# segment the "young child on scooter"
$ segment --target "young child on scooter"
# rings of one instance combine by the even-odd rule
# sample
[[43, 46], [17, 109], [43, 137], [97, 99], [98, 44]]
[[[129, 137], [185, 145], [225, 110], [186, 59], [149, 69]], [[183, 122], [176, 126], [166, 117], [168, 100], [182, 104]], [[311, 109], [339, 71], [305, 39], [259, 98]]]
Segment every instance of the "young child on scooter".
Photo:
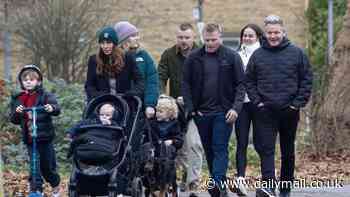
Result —
[[[26, 65], [19, 71], [18, 78], [21, 88], [21, 92], [12, 95], [10, 107], [11, 107], [10, 118], [12, 124], [21, 125], [23, 141], [26, 144], [31, 162], [32, 160], [32, 152], [37, 151], [38, 158], [39, 170], [35, 173], [36, 177], [29, 176], [30, 188], [31, 192], [35, 192], [42, 193], [43, 189], [43, 178], [52, 186], [52, 197], [60, 197], [60, 177], [56, 170], [56, 158], [53, 141], [55, 135], [54, 130], [54, 126], [52, 120], [52, 116], [58, 116], [60, 113], [60, 108], [57, 102], [55, 95], [46, 91], [43, 87], [43, 78], [40, 69], [34, 65]], [[44, 110], [38, 111], [36, 119], [37, 130], [36, 145], [36, 150], [33, 149], [32, 144], [33, 140], [32, 135], [32, 129], [33, 117], [30, 112], [25, 111], [25, 108], [31, 108], [33, 107], [43, 107]]]

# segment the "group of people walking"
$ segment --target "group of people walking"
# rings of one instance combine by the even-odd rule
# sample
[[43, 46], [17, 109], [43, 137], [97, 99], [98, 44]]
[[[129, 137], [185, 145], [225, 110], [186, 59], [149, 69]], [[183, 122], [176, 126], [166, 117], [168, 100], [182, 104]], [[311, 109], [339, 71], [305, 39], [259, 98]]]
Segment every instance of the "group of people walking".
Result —
[[[236, 156], [237, 178], [237, 194], [243, 196], [248, 195], [245, 183], [249, 132], [252, 124], [254, 146], [261, 160], [262, 181], [276, 183], [275, 168], [275, 145], [277, 134], [279, 134], [281, 154], [281, 172], [279, 180], [291, 183], [279, 188], [279, 197], [289, 197], [294, 177], [295, 153], [295, 141], [300, 109], [305, 106], [310, 97], [312, 85], [312, 74], [310, 65], [304, 52], [289, 41], [282, 19], [274, 14], [265, 17], [263, 31], [257, 24], [249, 24], [243, 27], [240, 33], [240, 44], [237, 52], [222, 44], [222, 27], [215, 23], [206, 24], [202, 32], [204, 43], [200, 47], [195, 41], [195, 30], [190, 23], [180, 24], [176, 31], [176, 44], [165, 50], [161, 56], [158, 67], [147, 51], [141, 47], [140, 33], [136, 27], [127, 21], [121, 21], [112, 26], [102, 28], [98, 33], [98, 41], [99, 47], [97, 53], [89, 57], [85, 89], [87, 101], [104, 94], [116, 94], [120, 93], [136, 95], [143, 99], [145, 118], [154, 118], [159, 94], [167, 94], [183, 105], [188, 115], [187, 127], [183, 146], [178, 152], [177, 157], [178, 165], [184, 170], [183, 189], [193, 191], [199, 189], [203, 157], [203, 151], [207, 162], [209, 173], [215, 183], [215, 187], [207, 188], [212, 197], [228, 196], [225, 186], [226, 176], [229, 160], [228, 146], [232, 131], [235, 131], [237, 142]], [[21, 124], [25, 142], [30, 148], [29, 117], [23, 113], [23, 108], [32, 106], [40, 102], [44, 105], [48, 105], [47, 110], [49, 116], [59, 114], [59, 105], [52, 94], [41, 99], [42, 90], [42, 74], [38, 68], [32, 65], [23, 68], [19, 75], [23, 91], [12, 100], [12, 123]], [[41, 175], [54, 187], [54, 194], [59, 197], [59, 177], [56, 171], [55, 155], [53, 150], [40, 158]], [[43, 130], [51, 128], [51, 117], [38, 119], [39, 131], [39, 144], [45, 142], [40, 153], [51, 150], [53, 134], [48, 137]], [[275, 183], [256, 189], [257, 197], [275, 196]], [[42, 180], [39, 174], [38, 186], [31, 186], [32, 190], [42, 190]], [[45, 127], [41, 128], [41, 121]]]

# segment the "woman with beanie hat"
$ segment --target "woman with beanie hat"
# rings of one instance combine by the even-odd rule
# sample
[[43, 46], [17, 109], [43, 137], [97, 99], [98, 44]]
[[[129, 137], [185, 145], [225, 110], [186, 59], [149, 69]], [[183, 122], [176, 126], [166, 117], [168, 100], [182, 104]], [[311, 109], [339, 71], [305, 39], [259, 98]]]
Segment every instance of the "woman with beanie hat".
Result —
[[145, 92], [144, 97], [145, 113], [147, 118], [152, 118], [155, 114], [155, 108], [159, 94], [159, 82], [157, 70], [154, 62], [152, 58], [146, 50], [142, 49], [139, 40], [140, 38], [138, 29], [133, 25], [126, 21], [122, 21], [115, 24], [114, 28], [117, 33], [119, 40], [119, 46], [125, 51], [134, 53], [136, 62], [138, 67], [143, 75], [145, 82]]
[[118, 38], [115, 30], [111, 27], [103, 27], [97, 34], [99, 46], [97, 54], [90, 56], [88, 63], [88, 67], [87, 76], [85, 84], [85, 89], [88, 101], [98, 96], [105, 94], [130, 93], [142, 97], [144, 90], [144, 83], [142, 75], [139, 70], [133, 57], [129, 52], [125, 54], [121, 49], [117, 47], [118, 43]]

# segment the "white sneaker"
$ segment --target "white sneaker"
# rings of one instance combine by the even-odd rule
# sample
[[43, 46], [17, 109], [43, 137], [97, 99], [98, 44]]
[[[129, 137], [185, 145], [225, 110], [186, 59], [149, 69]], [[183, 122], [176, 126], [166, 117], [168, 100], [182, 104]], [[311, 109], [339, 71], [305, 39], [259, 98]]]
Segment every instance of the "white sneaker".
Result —
[[236, 179], [237, 189], [237, 195], [240, 196], [247, 196], [248, 194], [247, 188], [247, 184], [244, 177], [239, 177]]

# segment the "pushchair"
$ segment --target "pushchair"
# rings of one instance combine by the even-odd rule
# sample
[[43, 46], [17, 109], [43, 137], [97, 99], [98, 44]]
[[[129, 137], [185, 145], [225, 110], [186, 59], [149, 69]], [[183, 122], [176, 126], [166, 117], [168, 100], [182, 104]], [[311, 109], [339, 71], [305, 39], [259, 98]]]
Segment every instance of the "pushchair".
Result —
[[164, 139], [159, 136], [159, 132], [156, 128], [156, 124], [155, 120], [147, 120], [145, 124], [148, 136], [151, 136], [150, 140], [153, 146], [149, 146], [151, 151], [147, 151], [147, 148], [144, 149], [146, 153], [149, 152], [153, 152], [153, 157], [146, 164], [143, 169], [143, 181], [145, 188], [145, 196], [156, 196], [154, 192], [159, 191], [159, 196], [164, 197], [162, 196], [171, 197], [169, 196], [178, 197], [179, 195], [179, 189], [177, 185], [176, 178], [176, 171], [175, 160], [177, 153], [177, 149], [182, 146], [187, 123], [185, 113], [181, 105], [178, 104], [179, 112], [178, 117], [176, 121], [176, 128], [178, 128], [179, 133], [175, 136], [177, 143], [176, 147], [172, 145], [166, 145]]
[[[110, 125], [92, 124], [82, 126], [81, 137], [77, 136], [72, 142], [71, 153], [73, 160], [72, 170], [69, 183], [69, 197], [76, 197], [81, 195], [96, 196], [105, 196], [114, 197], [120, 194], [130, 195], [134, 197], [142, 196], [143, 192], [143, 186], [139, 171], [139, 162], [135, 161], [135, 147], [139, 142], [141, 133], [137, 129], [140, 125], [142, 102], [137, 96], [115, 95], [102, 95], [90, 101], [87, 105], [83, 115], [83, 119], [88, 119], [95, 115], [100, 106], [105, 103], [112, 103], [119, 114], [116, 120], [117, 125]], [[96, 134], [95, 138], [85, 139], [84, 134], [96, 128], [111, 135], [109, 137], [112, 143], [105, 143], [105, 147], [100, 150], [110, 150], [109, 154], [103, 154], [97, 160], [92, 157], [84, 156], [90, 154], [86, 148], [87, 145], [91, 146], [97, 144]], [[94, 152], [96, 157], [101, 154]], [[73, 143], [80, 140], [77, 145]], [[85, 155], [84, 149], [88, 152]], [[78, 147], [82, 144], [82, 149]]]

